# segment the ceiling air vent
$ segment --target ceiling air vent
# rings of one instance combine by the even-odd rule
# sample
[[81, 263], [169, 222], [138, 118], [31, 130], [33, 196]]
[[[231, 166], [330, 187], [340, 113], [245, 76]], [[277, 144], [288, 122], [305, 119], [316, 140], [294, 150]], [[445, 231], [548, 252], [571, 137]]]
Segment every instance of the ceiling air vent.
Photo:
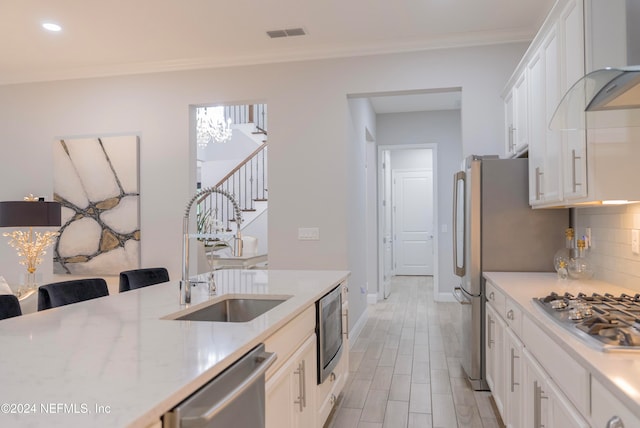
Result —
[[296, 36], [302, 36], [307, 34], [303, 28], [292, 28], [290, 29], [267, 31], [267, 35], [271, 38], [291, 37]]

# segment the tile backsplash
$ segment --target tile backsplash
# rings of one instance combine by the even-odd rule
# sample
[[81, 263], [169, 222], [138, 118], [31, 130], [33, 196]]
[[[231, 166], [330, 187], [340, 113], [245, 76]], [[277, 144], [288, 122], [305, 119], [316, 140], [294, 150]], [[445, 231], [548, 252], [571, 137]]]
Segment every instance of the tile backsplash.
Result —
[[583, 208], [576, 208], [576, 235], [581, 238], [585, 233], [586, 228], [591, 227], [592, 246], [588, 254], [594, 264], [595, 272], [595, 278], [622, 286], [630, 288], [640, 293], [640, 255], [633, 254], [631, 250], [631, 235], [633, 229], [640, 229], [640, 204], [631, 204], [618, 206]]

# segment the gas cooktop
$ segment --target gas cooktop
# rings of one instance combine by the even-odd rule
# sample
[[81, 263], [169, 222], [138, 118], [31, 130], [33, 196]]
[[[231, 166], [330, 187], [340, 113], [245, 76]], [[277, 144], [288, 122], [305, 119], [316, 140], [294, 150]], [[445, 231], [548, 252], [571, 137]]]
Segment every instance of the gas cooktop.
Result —
[[560, 325], [590, 345], [602, 351], [614, 351], [625, 350], [640, 351], [640, 293], [633, 296], [625, 294], [615, 296], [608, 293], [602, 294], [594, 293], [590, 296], [580, 292], [577, 296], [567, 293], [561, 295], [554, 292], [544, 298], [533, 298], [534, 302], [549, 316]]

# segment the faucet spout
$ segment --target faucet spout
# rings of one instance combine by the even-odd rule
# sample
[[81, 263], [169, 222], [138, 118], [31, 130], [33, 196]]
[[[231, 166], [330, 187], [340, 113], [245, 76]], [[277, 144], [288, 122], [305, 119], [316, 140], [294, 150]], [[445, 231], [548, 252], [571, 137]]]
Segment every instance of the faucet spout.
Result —
[[191, 209], [194, 203], [199, 202], [214, 193], [220, 194], [228, 199], [231, 203], [233, 207], [236, 225], [236, 233], [234, 237], [234, 244], [232, 250], [235, 257], [241, 257], [243, 248], [242, 243], [241, 233], [242, 213], [240, 207], [234, 196], [230, 193], [224, 190], [212, 187], [199, 190], [189, 201], [186, 207], [183, 220], [182, 277], [180, 283], [180, 304], [187, 304], [191, 303], [191, 288], [192, 284], [189, 278], [189, 218]]

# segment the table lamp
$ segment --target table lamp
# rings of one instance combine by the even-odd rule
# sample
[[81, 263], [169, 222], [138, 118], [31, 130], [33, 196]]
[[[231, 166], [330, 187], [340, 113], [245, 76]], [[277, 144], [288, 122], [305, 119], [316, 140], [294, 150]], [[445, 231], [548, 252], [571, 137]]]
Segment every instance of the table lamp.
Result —
[[28, 231], [16, 230], [2, 235], [10, 238], [8, 244], [16, 249], [19, 257], [21, 257], [20, 264], [25, 265], [27, 269], [26, 279], [15, 293], [21, 298], [25, 294], [30, 294], [36, 290], [37, 286], [35, 276], [36, 268], [41, 262], [46, 248], [51, 245], [59, 234], [58, 232], [47, 231], [42, 233], [33, 231], [33, 227], [53, 227], [61, 225], [61, 205], [56, 202], [46, 202], [41, 198], [30, 196], [23, 201], [6, 201], [0, 202], [0, 227], [29, 227]]

